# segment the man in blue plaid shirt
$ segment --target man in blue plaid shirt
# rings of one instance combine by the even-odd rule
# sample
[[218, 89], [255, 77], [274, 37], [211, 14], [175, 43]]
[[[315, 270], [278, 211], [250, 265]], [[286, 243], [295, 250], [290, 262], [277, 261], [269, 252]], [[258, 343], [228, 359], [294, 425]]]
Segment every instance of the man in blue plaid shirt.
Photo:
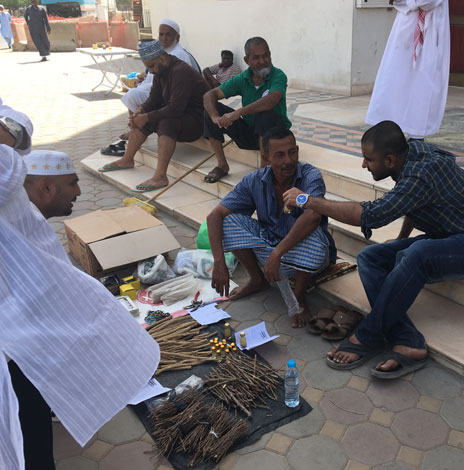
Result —
[[[333, 202], [318, 198], [310, 197], [304, 207], [351, 225], [359, 226], [367, 239], [371, 236], [371, 230], [383, 226], [405, 215], [403, 226], [397, 240], [369, 246], [358, 255], [358, 270], [372, 310], [359, 326], [355, 333], [328, 354], [327, 362], [330, 367], [337, 369], [353, 369], [375, 355], [387, 340], [393, 349], [370, 371], [374, 376], [382, 378], [395, 378], [424, 366], [427, 361], [427, 351], [424, 337], [416, 328], [406, 313], [425, 284], [453, 279], [464, 279], [464, 170], [457, 166], [454, 155], [420, 141], [414, 141], [408, 144], [400, 128], [391, 121], [383, 121], [370, 129], [364, 134], [361, 143], [364, 158], [362, 166], [370, 171], [375, 181], [391, 177], [396, 183], [395, 187], [382, 197], [372, 202]], [[294, 206], [296, 197], [302, 192], [293, 187], [283, 195], [286, 206]], [[408, 238], [413, 228], [423, 231], [424, 235]]]
[[[300, 206], [286, 211], [282, 195], [288, 189], [296, 187], [313, 196], [323, 198], [325, 194], [325, 185], [320, 171], [311, 165], [298, 163], [298, 147], [293, 133], [283, 126], [268, 130], [263, 137], [264, 159], [267, 166], [246, 175], [207, 217], [209, 238], [214, 259], [212, 286], [221, 295], [225, 294], [232, 301], [259, 291], [282, 278], [295, 277], [295, 296], [303, 310], [291, 317], [292, 327], [304, 327], [311, 316], [305, 302], [305, 289], [310, 276], [319, 273], [328, 266], [329, 262], [335, 262], [336, 252], [333, 241], [327, 230], [328, 218], [310, 210], [303, 210]], [[232, 251], [248, 272], [250, 280], [229, 293], [229, 273], [225, 263], [224, 251]], [[257, 220], [251, 217], [256, 210]]]

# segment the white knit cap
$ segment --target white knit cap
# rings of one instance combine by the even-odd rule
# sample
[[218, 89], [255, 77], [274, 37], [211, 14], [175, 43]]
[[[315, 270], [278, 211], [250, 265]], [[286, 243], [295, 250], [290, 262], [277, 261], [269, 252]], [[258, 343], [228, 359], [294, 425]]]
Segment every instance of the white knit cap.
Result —
[[166, 25], [170, 27], [176, 31], [178, 35], [179, 33], [180, 35], [180, 28], [178, 24], [174, 21], [170, 19], [166, 18], [160, 22], [160, 25]]
[[27, 167], [27, 175], [48, 175], [52, 176], [72, 174], [76, 173], [70, 158], [66, 153], [49, 150], [38, 150], [32, 152], [24, 157], [24, 161]]

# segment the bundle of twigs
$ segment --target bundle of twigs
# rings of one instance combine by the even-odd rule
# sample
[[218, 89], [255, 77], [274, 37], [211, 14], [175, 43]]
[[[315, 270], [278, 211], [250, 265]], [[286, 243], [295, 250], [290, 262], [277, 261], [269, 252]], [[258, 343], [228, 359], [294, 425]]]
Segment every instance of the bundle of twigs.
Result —
[[189, 316], [184, 317], [168, 318], [156, 322], [146, 328], [147, 332], [157, 341], [160, 347], [161, 356], [156, 375], [169, 370], [179, 370], [190, 369], [194, 366], [205, 362], [214, 360], [212, 357], [208, 341], [215, 333], [199, 333], [208, 326], [199, 324]]
[[273, 368], [261, 361], [257, 361], [256, 355], [253, 359], [242, 353], [236, 355], [228, 356], [227, 360], [213, 368], [205, 382], [205, 387], [212, 393], [229, 407], [233, 407], [242, 411], [247, 417], [251, 417], [251, 409], [255, 407], [267, 408], [264, 398], [267, 397], [276, 400], [276, 388], [280, 380], [278, 374]]
[[154, 429], [152, 436], [156, 443], [158, 454], [170, 455], [172, 451], [183, 452], [192, 455], [190, 466], [194, 466], [200, 462], [213, 459], [217, 462], [224, 456], [235, 441], [247, 431], [247, 425], [243, 420], [239, 420], [230, 415], [224, 408], [206, 403], [204, 394], [192, 391], [186, 391], [178, 396], [164, 403], [150, 413], [149, 417], [152, 421]]

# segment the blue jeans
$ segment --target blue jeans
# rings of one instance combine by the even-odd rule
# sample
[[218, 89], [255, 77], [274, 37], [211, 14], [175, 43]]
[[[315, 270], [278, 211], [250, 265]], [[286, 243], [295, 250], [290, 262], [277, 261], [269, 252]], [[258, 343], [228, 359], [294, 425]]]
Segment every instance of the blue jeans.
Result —
[[368, 246], [358, 254], [358, 271], [371, 307], [371, 312], [359, 326], [355, 334], [362, 344], [371, 345], [387, 340], [392, 346], [403, 345], [415, 348], [425, 348], [425, 340], [407, 315], [408, 310], [425, 284], [448, 280], [464, 279], [464, 234], [457, 234], [441, 239], [431, 239], [424, 235], [413, 238], [404, 239], [382, 244]]

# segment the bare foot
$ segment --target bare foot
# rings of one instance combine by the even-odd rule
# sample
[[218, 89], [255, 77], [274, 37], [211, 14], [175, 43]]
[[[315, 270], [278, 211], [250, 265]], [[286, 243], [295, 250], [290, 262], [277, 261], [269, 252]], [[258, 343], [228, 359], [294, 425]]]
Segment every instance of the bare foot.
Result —
[[291, 324], [292, 328], [301, 328], [305, 327], [308, 323], [312, 316], [309, 310], [305, 305], [301, 305], [303, 308], [303, 312], [300, 313], [295, 315], [291, 318]]
[[161, 178], [157, 178], [153, 177], [143, 182], [136, 186], [144, 186], [142, 187], [152, 186], [157, 189], [169, 185], [169, 181], [167, 177]]
[[[338, 346], [329, 351], [328, 355], [334, 362], [341, 363], [348, 363], [353, 362], [361, 358], [359, 354], [342, 351], [338, 352]], [[349, 339], [350, 342], [354, 344], [361, 345], [361, 344], [354, 334]]]
[[[393, 351], [403, 355], [411, 359], [419, 361], [425, 359], [427, 356], [427, 349], [417, 349], [406, 346], [401, 345], [397, 345], [392, 348]], [[376, 365], [376, 370], [386, 372], [394, 370], [398, 368], [399, 366], [398, 362], [392, 359], [385, 362], [381, 362]]]
[[266, 289], [269, 285], [267, 281], [263, 278], [258, 280], [251, 279], [246, 283], [233, 289], [230, 293], [228, 297], [229, 300], [237, 300], [241, 298]]

